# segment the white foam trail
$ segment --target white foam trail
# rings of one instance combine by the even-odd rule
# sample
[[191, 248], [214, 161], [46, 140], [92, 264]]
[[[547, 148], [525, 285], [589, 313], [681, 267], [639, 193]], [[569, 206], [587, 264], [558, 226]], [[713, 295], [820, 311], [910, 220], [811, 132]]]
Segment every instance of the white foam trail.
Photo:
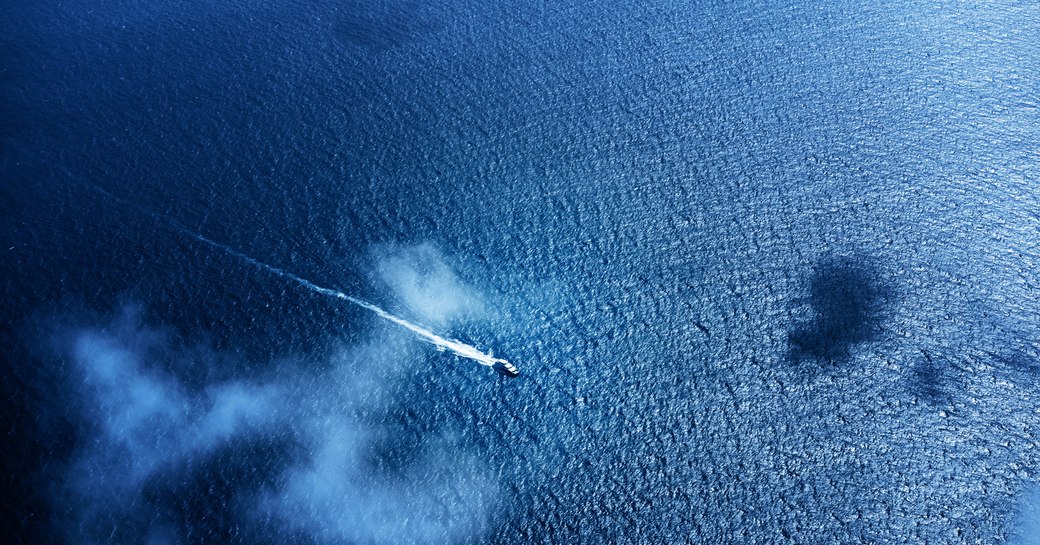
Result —
[[178, 226], [184, 233], [201, 242], [248, 262], [257, 267], [289, 280], [318, 293], [344, 300], [373, 312], [382, 318], [407, 329], [426, 341], [434, 345], [439, 350], [447, 350], [461, 357], [469, 359], [486, 366], [493, 367], [498, 364], [515, 371], [514, 367], [506, 360], [481, 351], [474, 347], [456, 340], [442, 337], [427, 329], [396, 316], [375, 305], [333, 289], [322, 287], [292, 273], [257, 260], [230, 247]]
[[321, 294], [341, 299], [373, 312], [382, 318], [408, 329], [424, 340], [436, 346], [438, 350], [447, 350], [457, 355], [497, 369], [502, 368], [512, 376], [516, 376], [517, 369], [508, 361], [483, 352], [472, 346], [453, 339], [446, 339], [420, 326], [393, 315], [379, 307], [336, 290], [322, 287], [292, 273], [257, 260], [229, 246], [210, 239], [163, 215], [114, 195], [94, 184], [87, 186], [103, 195], [118, 202], [137, 209], [158, 220], [173, 226], [184, 234], [201, 242], [245, 261], [257, 267], [294, 282], [306, 288]]

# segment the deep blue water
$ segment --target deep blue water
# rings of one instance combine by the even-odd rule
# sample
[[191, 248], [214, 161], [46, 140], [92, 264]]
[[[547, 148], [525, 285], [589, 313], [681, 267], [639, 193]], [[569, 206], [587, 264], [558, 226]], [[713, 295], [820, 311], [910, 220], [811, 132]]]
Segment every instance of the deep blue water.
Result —
[[[1033, 2], [549, 2], [276, 1], [265, 3], [12, 0], [0, 21], [0, 236], [3, 270], [4, 543], [1038, 543], [1040, 531], [1040, 4]], [[184, 228], [323, 286], [339, 289], [515, 362], [523, 374], [512, 380], [433, 348], [370, 313], [318, 294], [193, 239]]]

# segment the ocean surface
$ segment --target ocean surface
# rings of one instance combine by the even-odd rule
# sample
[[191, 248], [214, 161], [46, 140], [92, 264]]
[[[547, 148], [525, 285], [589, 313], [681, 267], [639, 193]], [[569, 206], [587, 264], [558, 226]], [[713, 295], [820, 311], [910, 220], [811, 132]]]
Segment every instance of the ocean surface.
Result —
[[[1040, 543], [1040, 2], [733, 1], [729, 2], [298, 0], [203, 2], [163, 0], [10, 0], [0, 18], [0, 196], [3, 543], [265, 544], [550, 543]], [[421, 327], [514, 362], [521, 374], [513, 380], [434, 346], [380, 315], [271, 272], [273, 268], [372, 304]]]

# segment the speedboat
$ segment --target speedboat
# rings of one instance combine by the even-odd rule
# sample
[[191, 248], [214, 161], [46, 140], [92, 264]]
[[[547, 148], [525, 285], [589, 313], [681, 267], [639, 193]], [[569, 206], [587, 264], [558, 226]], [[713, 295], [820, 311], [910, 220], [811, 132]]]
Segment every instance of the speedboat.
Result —
[[505, 359], [495, 359], [492, 368], [498, 373], [511, 378], [515, 378], [520, 374], [516, 367]]

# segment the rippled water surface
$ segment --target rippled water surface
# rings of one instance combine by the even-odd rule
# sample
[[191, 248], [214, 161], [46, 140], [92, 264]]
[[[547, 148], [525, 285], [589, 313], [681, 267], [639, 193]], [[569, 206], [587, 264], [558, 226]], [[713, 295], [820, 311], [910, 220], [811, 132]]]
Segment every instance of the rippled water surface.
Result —
[[[0, 23], [0, 251], [4, 256], [2, 319], [5, 522], [14, 543], [1038, 543], [1040, 493], [1040, 5], [1032, 2], [424, 2], [401, 0], [218, 2], [40, 0], [10, 2]], [[424, 328], [512, 361], [522, 374], [514, 380], [432, 346], [392, 321], [258, 266], [250, 259], [367, 302]]]

